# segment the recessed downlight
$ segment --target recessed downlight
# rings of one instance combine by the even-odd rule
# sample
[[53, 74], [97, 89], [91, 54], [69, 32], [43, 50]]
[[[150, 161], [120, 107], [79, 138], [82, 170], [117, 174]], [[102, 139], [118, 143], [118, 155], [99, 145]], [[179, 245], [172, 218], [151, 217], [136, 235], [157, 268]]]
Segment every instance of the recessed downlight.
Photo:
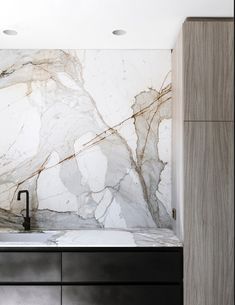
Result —
[[10, 29], [5, 29], [7, 30], [3, 30], [3, 32], [5, 35], [14, 36], [18, 34], [17, 31]]
[[122, 29], [117, 29], [111, 32], [113, 33], [111, 34], [119, 36], [127, 34], [126, 33], [126, 31]]

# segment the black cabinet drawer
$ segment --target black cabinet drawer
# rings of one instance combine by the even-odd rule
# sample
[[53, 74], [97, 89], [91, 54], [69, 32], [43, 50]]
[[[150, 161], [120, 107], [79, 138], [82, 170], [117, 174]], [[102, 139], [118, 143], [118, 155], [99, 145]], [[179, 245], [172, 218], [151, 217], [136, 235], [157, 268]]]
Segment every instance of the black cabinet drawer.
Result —
[[0, 304], [3, 305], [57, 305], [61, 305], [61, 286], [0, 286]]
[[0, 283], [3, 282], [53, 282], [61, 280], [61, 256], [59, 253], [29, 252], [2, 252], [0, 255]]
[[183, 269], [182, 262], [182, 252], [133, 252], [129, 252], [64, 252], [62, 258], [62, 276], [64, 282], [115, 282], [169, 282], [173, 283], [177, 282], [181, 282], [183, 277], [182, 273]]
[[62, 291], [62, 304], [65, 305], [154, 305], [182, 305], [182, 287], [179, 285], [137, 285], [125, 285], [127, 286], [119, 285], [106, 285], [101, 286], [63, 286]]

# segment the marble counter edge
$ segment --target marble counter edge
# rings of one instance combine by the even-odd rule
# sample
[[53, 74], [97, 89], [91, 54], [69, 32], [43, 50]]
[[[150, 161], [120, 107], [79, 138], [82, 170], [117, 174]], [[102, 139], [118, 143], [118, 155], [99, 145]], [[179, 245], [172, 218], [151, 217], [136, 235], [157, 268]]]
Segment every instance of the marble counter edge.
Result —
[[[12, 230], [0, 230], [0, 249], [5, 248], [78, 248], [141, 248], [139, 247], [148, 248], [160, 248], [165, 247], [169, 248], [176, 247], [183, 247], [183, 243], [179, 240], [172, 230], [166, 229], [145, 229], [119, 230], [115, 229], [95, 230], [94, 229], [57, 231], [40, 231], [40, 233], [46, 233], [52, 235], [42, 242], [32, 242], [34, 241], [27, 242], [23, 241], [15, 242], [9, 242], [7, 241], [1, 242], [1, 234], [22, 233], [25, 232]], [[25, 234], [38, 233], [38, 231], [33, 231]]]

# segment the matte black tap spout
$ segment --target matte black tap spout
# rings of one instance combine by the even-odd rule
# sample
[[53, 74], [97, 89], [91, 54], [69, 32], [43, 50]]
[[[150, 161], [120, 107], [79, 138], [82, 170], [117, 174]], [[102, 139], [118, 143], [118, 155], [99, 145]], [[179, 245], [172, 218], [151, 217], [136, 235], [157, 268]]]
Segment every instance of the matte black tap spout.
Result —
[[30, 224], [29, 209], [29, 194], [28, 190], [22, 190], [18, 192], [17, 196], [17, 200], [20, 200], [21, 198], [21, 194], [24, 193], [26, 194], [26, 217], [24, 217], [23, 228], [24, 226], [25, 230], [30, 230]]

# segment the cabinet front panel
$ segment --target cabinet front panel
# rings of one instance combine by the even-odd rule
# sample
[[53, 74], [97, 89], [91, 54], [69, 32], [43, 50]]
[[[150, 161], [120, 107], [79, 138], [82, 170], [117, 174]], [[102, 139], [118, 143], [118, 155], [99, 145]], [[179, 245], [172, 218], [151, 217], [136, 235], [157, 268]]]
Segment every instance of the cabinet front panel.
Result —
[[184, 120], [189, 121], [195, 121], [199, 120], [206, 121], [232, 121], [234, 118], [234, 75], [233, 71], [234, 63], [234, 44], [233, 21], [217, 21], [186, 21], [183, 26], [183, 72], [184, 76], [183, 80], [184, 84]]
[[52, 282], [61, 280], [61, 262], [59, 253], [48, 253], [26, 252], [0, 252], [0, 283], [3, 282]]
[[3, 305], [61, 305], [61, 287], [57, 286], [49, 286], [51, 287], [45, 286], [0, 286], [0, 304]]
[[182, 286], [166, 286], [162, 285], [156, 286], [134, 286], [130, 285], [126, 286], [119, 286], [64, 286], [62, 292], [62, 304], [65, 305], [154, 305], [183, 305], [182, 300]]
[[230, 305], [234, 305], [234, 197], [234, 188], [233, 184], [234, 180], [233, 172], [234, 168], [233, 155], [233, 136], [234, 124], [227, 122], [187, 122], [185, 126], [185, 191], [184, 210], [185, 228], [184, 251], [184, 262], [185, 304]]
[[64, 252], [62, 259], [63, 281], [72, 282], [141, 282], [145, 281], [176, 282], [182, 281], [183, 275], [182, 276], [183, 265], [182, 252], [101, 252], [79, 252], [81, 253]]

